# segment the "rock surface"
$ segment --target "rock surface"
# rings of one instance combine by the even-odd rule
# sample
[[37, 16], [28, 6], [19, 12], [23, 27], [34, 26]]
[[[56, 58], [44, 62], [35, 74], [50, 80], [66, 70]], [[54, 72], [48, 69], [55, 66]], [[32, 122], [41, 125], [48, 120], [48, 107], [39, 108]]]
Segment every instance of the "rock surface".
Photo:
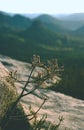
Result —
[[[10, 108], [11, 108], [13, 104], [16, 100], [18, 95], [16, 88], [14, 84], [14, 82], [10, 75], [9, 71], [3, 66], [1, 62], [0, 63], [0, 130], [14, 130], [16, 129], [25, 130], [23, 129], [27, 130], [31, 127], [30, 126], [27, 120], [26, 121], [24, 114], [25, 116], [25, 114], [22, 107], [20, 103], [16, 106], [13, 112], [11, 110]], [[17, 120], [18, 116], [19, 113], [21, 117], [22, 115], [23, 119], [21, 120]], [[11, 117], [13, 116], [15, 117], [16, 115], [16, 118]], [[12, 114], [12, 115], [9, 114], [12, 112]]]
[[[63, 115], [64, 119], [64, 120], [61, 125], [61, 127], [57, 130], [84, 130], [84, 101], [82, 100], [76, 99], [72, 97], [68, 96], [65, 95], [60, 93], [56, 93], [52, 91], [41, 89], [37, 90], [39, 91], [35, 91], [35, 93], [27, 96], [23, 98], [21, 102], [23, 105], [26, 114], [27, 112], [28, 114], [28, 109], [30, 105], [31, 105], [34, 110], [36, 111], [42, 102], [42, 100], [43, 99], [39, 98], [41, 93], [43, 93], [47, 95], [48, 96], [48, 100], [47, 101], [39, 112], [38, 114], [38, 118], [40, 118], [43, 114], [47, 114], [47, 120], [51, 121], [53, 124], [53, 122], [56, 123], [60, 120], [58, 120], [59, 115]], [[0, 56], [0, 61], [5, 63], [7, 68], [7, 69], [15, 71], [16, 69], [18, 72], [18, 78], [22, 80], [26, 80], [29, 72], [29, 64], [22, 62], [17, 61], [9, 58], [7, 57]], [[16, 83], [16, 86], [19, 94], [21, 91], [21, 87], [24, 85], [21, 83]], [[39, 97], [35, 95], [37, 95], [38, 93]], [[8, 73], [8, 72], [9, 71], [5, 72]], [[31, 87], [30, 85], [29, 87]]]
[[10, 106], [12, 102], [16, 99], [16, 94], [17, 96], [16, 91], [14, 85], [12, 81], [12, 79], [10, 79], [8, 70], [0, 63], [0, 120], [1, 120], [7, 111], [9, 106], [9, 104]]

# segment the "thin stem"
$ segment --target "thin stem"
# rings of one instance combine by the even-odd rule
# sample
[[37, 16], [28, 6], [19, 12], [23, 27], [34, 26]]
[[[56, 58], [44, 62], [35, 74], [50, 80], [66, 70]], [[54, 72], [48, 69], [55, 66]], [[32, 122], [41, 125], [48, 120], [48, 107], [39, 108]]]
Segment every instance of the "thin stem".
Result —
[[30, 81], [31, 76], [35, 68], [35, 65], [32, 69], [27, 81], [20, 95], [22, 96], [26, 88]]
[[47, 100], [46, 97], [36, 112], [35, 112], [31, 114], [25, 116], [27, 117], [32, 116], [34, 117], [32, 117], [28, 120], [32, 120], [35, 116], [40, 110], [46, 101]]

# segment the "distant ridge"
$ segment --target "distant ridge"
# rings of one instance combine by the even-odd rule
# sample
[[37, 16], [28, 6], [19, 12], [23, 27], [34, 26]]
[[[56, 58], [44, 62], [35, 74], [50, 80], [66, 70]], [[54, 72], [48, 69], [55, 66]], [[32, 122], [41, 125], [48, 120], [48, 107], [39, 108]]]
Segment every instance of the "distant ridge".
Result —
[[62, 32], [60, 33], [65, 32], [65, 30], [61, 25], [61, 21], [56, 18], [53, 17], [53, 16], [45, 14], [39, 16], [34, 20], [39, 20], [43, 22], [45, 25], [47, 27], [51, 30], [55, 32]]
[[66, 15], [62, 17], [60, 17], [61, 20], [72, 21], [84, 21], [84, 13], [74, 13], [72, 14]]
[[82, 36], [84, 36], [84, 25], [75, 31], [73, 31], [73, 35], [74, 34], [77, 35], [75, 34]]
[[27, 18], [25, 18], [25, 17], [20, 15], [16, 15], [10, 16], [10, 15], [3, 12], [0, 12], [0, 26], [4, 26], [3, 25], [11, 27], [17, 29], [21, 29], [19, 30], [24, 29], [30, 26], [31, 24], [31, 19]]
[[38, 44], [39, 43], [48, 44], [49, 45], [55, 43], [56, 39], [57, 41], [56, 33], [48, 29], [50, 28], [46, 27], [44, 23], [43, 23], [39, 20], [35, 20], [29, 28], [21, 33], [21, 35], [25, 37], [29, 40], [34, 42]]

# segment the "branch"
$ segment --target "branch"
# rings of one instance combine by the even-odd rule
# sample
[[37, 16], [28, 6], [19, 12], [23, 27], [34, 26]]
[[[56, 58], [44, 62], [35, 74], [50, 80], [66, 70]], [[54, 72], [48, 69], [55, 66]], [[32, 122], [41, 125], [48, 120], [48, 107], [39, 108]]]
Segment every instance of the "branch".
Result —
[[29, 119], [29, 120], [33, 120], [31, 119], [35, 118], [36, 115], [40, 110], [46, 101], [47, 99], [46, 97], [40, 106], [37, 111], [31, 114], [26, 115], [26, 117], [32, 116], [34, 116]]
[[[32, 120], [35, 116], [40, 110], [46, 101], [48, 99], [46, 98], [45, 97], [42, 103], [39, 108], [38, 108], [36, 112], [32, 112], [31, 114], [25, 115], [26, 118], [32, 116], [34, 116], [29, 119], [27, 120]], [[21, 115], [17, 115], [15, 116], [11, 116], [9, 117], [10, 121], [11, 119], [16, 120], [21, 120], [25, 117]]]

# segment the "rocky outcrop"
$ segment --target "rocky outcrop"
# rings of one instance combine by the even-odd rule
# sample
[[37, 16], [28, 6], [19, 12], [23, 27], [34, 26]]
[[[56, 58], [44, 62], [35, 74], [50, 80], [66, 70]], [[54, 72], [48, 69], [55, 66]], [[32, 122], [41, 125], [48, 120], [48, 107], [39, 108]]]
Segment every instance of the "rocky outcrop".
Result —
[[17, 96], [15, 87], [14, 86], [12, 79], [10, 79], [9, 73], [7, 69], [0, 63], [0, 120], [3, 118], [7, 111], [12, 102], [16, 99]]
[[[5, 115], [10, 114], [11, 109], [10, 109], [12, 106], [14, 102], [15, 101], [16, 101], [17, 96], [17, 92], [15, 86], [14, 87], [14, 82], [10, 75], [8, 70], [1, 64], [3, 63], [0, 63], [0, 130], [12, 130], [10, 129], [14, 130], [19, 128], [18, 127], [20, 128], [21, 125], [21, 129], [20, 130], [26, 129], [27, 127], [27, 130], [29, 126], [27, 126], [28, 124], [27, 125], [28, 121], [27, 123], [25, 119], [25, 122], [23, 117], [23, 120], [20, 120], [18, 121], [14, 119], [10, 119], [8, 118], [7, 120], [7, 116]], [[16, 107], [18, 108], [15, 108], [15, 113], [13, 111], [13, 115], [15, 116], [14, 114], [18, 113], [21, 115], [21, 114], [24, 115], [24, 112], [20, 104]], [[9, 122], [11, 123], [7, 124], [6, 128], [4, 127], [6, 124], [9, 119]]]
[[[37, 119], [43, 118], [42, 117], [42, 116], [47, 114], [47, 120], [51, 122], [51, 123], [58, 124], [59, 120], [59, 116], [63, 116], [64, 118], [64, 119], [60, 126], [58, 130], [84, 130], [84, 100], [80, 100], [67, 95], [61, 94], [62, 93], [57, 93], [53, 91], [42, 89], [39, 88], [39, 89], [32, 94], [28, 95], [23, 98], [22, 97], [21, 103], [26, 114], [29, 114], [29, 110], [28, 112], [29, 106], [35, 111], [37, 111], [39, 107], [42, 102], [42, 100], [43, 99], [39, 98], [41, 93], [42, 93], [48, 97], [48, 99], [45, 103], [41, 109], [38, 113], [37, 115]], [[0, 61], [4, 64], [6, 68], [10, 71], [10, 70], [15, 72], [17, 69], [17, 77], [20, 81], [23, 80], [23, 81], [27, 80], [27, 76], [30, 71], [29, 72], [30, 66], [30, 64], [19, 61], [14, 60], [10, 58], [2, 56], [0, 56]], [[16, 85], [18, 93], [20, 93], [22, 89], [23, 85], [23, 84], [21, 81], [20, 83], [16, 83]], [[20, 120], [20, 124], [18, 128], [15, 129], [20, 130], [33, 130], [31, 129], [20, 129], [22, 128], [21, 124], [23, 123], [23, 119], [22, 122]], [[4, 69], [0, 69], [0, 70], [0, 76], [5, 73], [3, 73], [1, 71]], [[13, 120], [12, 126], [15, 125], [16, 127], [18, 126], [14, 124], [14, 121]], [[6, 70], [7, 75], [8, 75], [8, 71]], [[7, 129], [10, 130], [16, 130], [14, 129]], [[30, 88], [32, 86], [29, 86], [29, 90]], [[1, 78], [0, 77], [0, 82], [1, 82]], [[1, 76], [4, 77], [4, 76], [5, 75]], [[38, 94], [39, 96], [36, 95]], [[1, 89], [0, 91], [1, 93]], [[1, 112], [1, 108], [0, 109]], [[1, 118], [1, 114], [0, 116]], [[7, 84], [7, 81], [6, 82]], [[4, 90], [3, 91], [4, 93]], [[1, 101], [1, 98], [0, 100]], [[1, 104], [1, 102], [0, 103]], [[1, 107], [1, 105], [0, 106]]]

